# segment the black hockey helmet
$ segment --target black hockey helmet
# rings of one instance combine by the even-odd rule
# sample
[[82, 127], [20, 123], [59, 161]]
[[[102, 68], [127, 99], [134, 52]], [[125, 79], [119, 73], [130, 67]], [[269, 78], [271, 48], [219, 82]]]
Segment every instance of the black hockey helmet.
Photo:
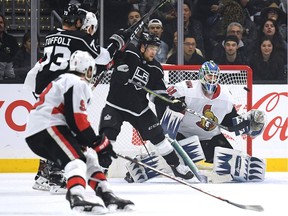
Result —
[[161, 43], [160, 39], [154, 34], [146, 32], [142, 32], [141, 36], [140, 34], [139, 42], [140, 46], [141, 44], [148, 45], [153, 45], [159, 47]]
[[72, 24], [70, 25], [76, 24], [77, 20], [80, 19], [80, 15], [78, 11], [78, 6], [74, 4], [68, 4], [68, 6], [64, 9], [63, 14], [63, 15], [62, 19], [63, 23]]

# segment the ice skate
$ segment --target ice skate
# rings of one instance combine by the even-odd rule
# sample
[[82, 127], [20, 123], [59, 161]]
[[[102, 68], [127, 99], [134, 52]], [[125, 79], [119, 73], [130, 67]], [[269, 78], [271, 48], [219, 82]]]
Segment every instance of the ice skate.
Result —
[[50, 191], [51, 194], [63, 194], [67, 193], [66, 182], [66, 178], [64, 176], [64, 172], [62, 171], [52, 171], [54, 172], [50, 173], [49, 179]]
[[38, 190], [45, 191], [49, 191], [50, 189], [49, 180], [46, 178], [42, 176], [38, 176], [38, 178], [36, 175], [35, 180], [35, 182], [32, 187], [33, 189]]
[[175, 176], [178, 177], [182, 178], [186, 180], [192, 179], [194, 176], [194, 175], [189, 168], [190, 167], [188, 167], [184, 165], [180, 164], [176, 167], [172, 165], [170, 166]]
[[122, 210], [129, 211], [134, 210], [135, 205], [132, 201], [123, 199], [118, 197], [111, 191], [103, 192], [101, 188], [99, 186], [96, 191], [97, 196], [101, 197], [104, 202], [106, 207], [111, 211]]
[[51, 190], [50, 189], [49, 180], [49, 172], [47, 163], [43, 160], [40, 160], [38, 171], [34, 179], [35, 179], [35, 183], [33, 184], [32, 188], [36, 190], [47, 191]]
[[68, 200], [70, 204], [71, 209], [76, 211], [79, 212], [87, 212], [92, 213], [97, 215], [102, 214], [104, 214], [108, 212], [108, 210], [105, 206], [102, 200], [94, 194], [93, 195], [93, 196], [85, 194], [85, 191], [81, 190], [74, 190], [73, 195], [69, 189], [66, 194], [66, 200]]

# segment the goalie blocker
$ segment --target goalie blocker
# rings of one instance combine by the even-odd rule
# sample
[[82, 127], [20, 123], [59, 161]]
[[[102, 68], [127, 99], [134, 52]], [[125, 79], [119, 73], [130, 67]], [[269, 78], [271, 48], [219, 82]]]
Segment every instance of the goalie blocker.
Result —
[[232, 121], [233, 125], [237, 125], [239, 124], [245, 120], [249, 120], [250, 122], [250, 124], [242, 129], [238, 131], [235, 131], [235, 135], [237, 136], [242, 134], [246, 134], [253, 138], [257, 137], [258, 136], [262, 133], [267, 122], [266, 115], [263, 111], [259, 110], [252, 109], [246, 113], [236, 117], [232, 118]]

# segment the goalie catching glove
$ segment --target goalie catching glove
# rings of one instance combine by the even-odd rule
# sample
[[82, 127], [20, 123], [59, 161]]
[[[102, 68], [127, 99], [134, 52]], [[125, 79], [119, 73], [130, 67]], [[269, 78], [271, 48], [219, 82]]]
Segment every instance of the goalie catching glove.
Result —
[[248, 133], [251, 137], [255, 137], [261, 134], [267, 121], [266, 119], [266, 115], [263, 111], [257, 110], [250, 110], [247, 114], [247, 119], [250, 120], [250, 127]]
[[117, 156], [113, 149], [112, 145], [108, 138], [103, 134], [99, 136], [97, 136], [97, 140], [94, 143], [92, 147], [97, 153], [100, 166], [107, 168], [111, 165], [112, 161], [112, 157], [115, 158], [117, 158]]

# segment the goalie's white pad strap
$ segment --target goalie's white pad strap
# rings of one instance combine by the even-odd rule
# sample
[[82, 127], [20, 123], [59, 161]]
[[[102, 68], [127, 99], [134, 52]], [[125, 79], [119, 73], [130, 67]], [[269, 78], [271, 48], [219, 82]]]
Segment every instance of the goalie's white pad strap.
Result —
[[231, 175], [234, 181], [238, 182], [253, 181], [263, 181], [265, 177], [266, 165], [265, 160], [254, 157], [251, 157], [243, 152], [236, 150], [219, 147], [215, 147], [213, 172], [222, 175]]
[[202, 160], [205, 160], [205, 156], [200, 143], [199, 137], [195, 135], [179, 141], [178, 142], [182, 147], [188, 155], [192, 160], [194, 163], [198, 162]]
[[164, 134], [167, 134], [171, 139], [175, 139], [181, 122], [184, 116], [184, 114], [177, 112], [173, 111], [168, 107], [167, 107], [164, 114], [163, 115], [161, 121], [161, 125], [164, 131]]

